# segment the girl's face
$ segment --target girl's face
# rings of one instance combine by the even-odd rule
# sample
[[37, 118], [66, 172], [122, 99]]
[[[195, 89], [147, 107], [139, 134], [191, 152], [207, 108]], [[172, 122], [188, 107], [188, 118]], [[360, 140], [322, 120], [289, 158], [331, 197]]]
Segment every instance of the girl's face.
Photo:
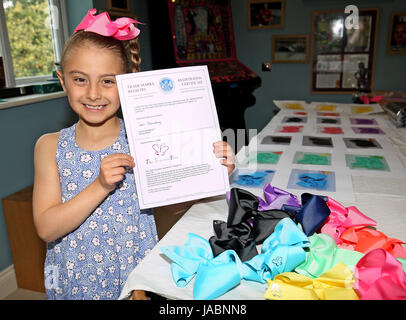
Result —
[[63, 75], [58, 71], [58, 75], [64, 90], [67, 94], [69, 102], [72, 108], [78, 115], [81, 120], [94, 125], [101, 124], [115, 116], [120, 106], [119, 96], [116, 82], [115, 75], [124, 73], [123, 64], [119, 57], [113, 52], [107, 49], [102, 49], [90, 44], [72, 48], [66, 58], [65, 66], [63, 71]]

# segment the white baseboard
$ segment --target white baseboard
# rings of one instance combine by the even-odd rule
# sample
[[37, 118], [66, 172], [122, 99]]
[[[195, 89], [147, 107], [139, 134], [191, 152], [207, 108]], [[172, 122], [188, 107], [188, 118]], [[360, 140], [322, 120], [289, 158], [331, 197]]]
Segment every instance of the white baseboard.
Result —
[[2, 300], [16, 290], [17, 290], [17, 284], [15, 272], [13, 264], [2, 271], [0, 273], [0, 300]]

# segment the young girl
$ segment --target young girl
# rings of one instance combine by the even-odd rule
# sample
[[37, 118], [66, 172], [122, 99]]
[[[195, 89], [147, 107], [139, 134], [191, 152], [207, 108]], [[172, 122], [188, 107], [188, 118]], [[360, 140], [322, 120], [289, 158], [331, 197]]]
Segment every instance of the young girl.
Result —
[[[35, 174], [33, 200], [34, 221], [39, 235], [47, 244], [47, 252], [45, 264], [45, 285], [48, 299], [117, 299], [129, 274], [157, 243], [157, 237], [153, 211], [139, 209], [135, 184], [132, 169], [135, 164], [130, 154], [124, 124], [116, 114], [120, 107], [115, 75], [139, 71], [138, 29], [134, 26], [135, 20], [123, 17], [112, 23], [106, 12], [95, 16], [96, 10], [92, 8], [65, 45], [61, 61], [61, 70], [58, 75], [71, 107], [79, 115], [79, 121], [71, 127], [40, 137], [35, 146], [34, 157]], [[214, 153], [228, 168], [229, 173], [234, 169], [234, 155], [229, 145], [223, 142], [215, 142]]]

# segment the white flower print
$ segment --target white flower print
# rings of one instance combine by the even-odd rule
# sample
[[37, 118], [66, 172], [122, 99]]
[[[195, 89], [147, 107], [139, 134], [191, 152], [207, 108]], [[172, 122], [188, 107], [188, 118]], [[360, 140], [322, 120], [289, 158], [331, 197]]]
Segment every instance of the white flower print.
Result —
[[82, 286], [82, 291], [83, 293], [87, 293], [88, 291], [88, 287], [86, 286]]
[[111, 205], [108, 209], [108, 212], [111, 216], [114, 212], [114, 211], [112, 206]]
[[151, 249], [146, 249], [144, 252], [144, 256], [148, 255], [151, 251]]
[[78, 272], [77, 274], [76, 272], [75, 279], [77, 280], [81, 278], [81, 274]]
[[123, 215], [122, 214], [118, 214], [116, 217], [116, 221], [119, 222], [123, 222]]
[[95, 211], [95, 213], [99, 216], [101, 216], [103, 212], [103, 211], [99, 206]]
[[71, 175], [72, 173], [70, 168], [65, 168], [63, 171], [62, 175], [65, 177], [67, 177]]
[[133, 240], [130, 240], [126, 241], [126, 248], [132, 248], [134, 244]]
[[113, 274], [114, 273], [116, 268], [114, 266], [110, 266], [108, 269], [111, 274]]
[[83, 240], [82, 233], [80, 232], [78, 232], [77, 237], [78, 240]]
[[127, 189], [129, 185], [127, 184], [129, 183], [123, 182], [120, 186], [120, 191], [123, 191]]
[[68, 270], [72, 270], [74, 267], [74, 263], [70, 261], [67, 261], [66, 263], [66, 267]]
[[128, 207], [127, 210], [127, 212], [128, 214], [132, 214], [133, 210], [133, 208], [132, 207]]
[[131, 196], [133, 200], [137, 200], [137, 194], [135, 193], [134, 192]]
[[69, 191], [73, 191], [77, 189], [77, 187], [76, 183], [72, 182], [68, 184], [67, 188]]
[[87, 256], [83, 253], [79, 253], [78, 256], [78, 260], [80, 261], [84, 261], [86, 257]]
[[126, 265], [120, 265], [120, 270], [124, 271], [125, 269], [126, 271]]
[[110, 299], [114, 296], [113, 295], [109, 290], [106, 294], [106, 296], [109, 300]]
[[68, 274], [67, 272], [68, 278], [72, 278], [73, 276], [73, 270], [68, 270]]
[[116, 286], [120, 285], [119, 284], [119, 279], [114, 279], [113, 284]]
[[109, 230], [109, 228], [107, 224], [103, 224], [102, 227], [102, 232], [105, 233]]
[[104, 270], [100, 268], [97, 268], [96, 271], [97, 275], [99, 275], [99, 276], [103, 274], [104, 272]]
[[80, 160], [82, 162], [88, 163], [89, 162], [92, 160], [92, 156], [91, 158], [90, 154], [82, 154]]
[[103, 280], [101, 284], [102, 284], [102, 288], [105, 288], [107, 285], [107, 280]]
[[74, 155], [73, 152], [69, 151], [71, 152], [67, 152], [65, 155], [65, 159], [71, 159], [73, 156]]
[[60, 246], [55, 246], [54, 249], [55, 254], [56, 253], [60, 253], [61, 251], [61, 250]]
[[114, 150], [120, 150], [121, 149], [121, 145], [117, 140], [117, 142], [112, 145], [114, 146], [112, 146]]
[[117, 258], [117, 254], [115, 253], [113, 253], [109, 258], [110, 261], [115, 261]]
[[90, 274], [88, 278], [90, 280], [88, 281], [94, 282], [96, 280], [96, 276], [94, 274]]
[[82, 176], [85, 178], [91, 178], [93, 174], [94, 173], [90, 170], [86, 170], [82, 172]]
[[96, 253], [93, 257], [95, 261], [96, 262], [100, 263], [103, 259], [103, 255], [98, 253]]
[[142, 260], [142, 258], [138, 257], [136, 259], [136, 264], [139, 264]]
[[141, 231], [140, 234], [139, 238], [142, 240], [145, 238], [146, 238], [146, 234], [145, 231]]
[[112, 238], [110, 238], [106, 240], [107, 244], [111, 246], [115, 245], [114, 244], [114, 239]]
[[89, 226], [90, 229], [95, 230], [97, 227], [97, 222], [95, 221], [90, 221]]
[[63, 290], [62, 292], [62, 288], [59, 287], [55, 289], [55, 292], [58, 294], [62, 294]]
[[137, 233], [138, 231], [138, 227], [135, 225], [133, 225], [132, 228], [134, 233]]
[[100, 300], [100, 295], [96, 294], [93, 296], [93, 300]]
[[131, 264], [135, 261], [134, 260], [133, 256], [129, 256], [127, 259], [127, 263], [130, 264]]
[[70, 247], [75, 248], [77, 247], [77, 243], [76, 240], [72, 239], [70, 242]]
[[68, 142], [65, 140], [63, 141], [62, 141], [60, 145], [61, 145], [61, 147], [65, 148], [67, 146]]
[[133, 231], [133, 230], [132, 226], [127, 226], [125, 230], [126, 230], [126, 233], [132, 233]]
[[107, 154], [109, 153], [105, 153], [100, 156], [101, 160], [109, 155]]
[[71, 295], [76, 295], [78, 293], [79, 289], [79, 288], [75, 286], [74, 288], [73, 286], [71, 293], [73, 294]]
[[100, 244], [99, 238], [95, 237], [92, 239], [93, 246], [94, 245], [95, 246], [99, 246]]
[[116, 253], [119, 253], [121, 249], [121, 246], [117, 245], [116, 246], [116, 251], [115, 249]]
[[124, 200], [122, 199], [121, 198], [118, 202], [119, 205], [122, 206], [123, 206]]

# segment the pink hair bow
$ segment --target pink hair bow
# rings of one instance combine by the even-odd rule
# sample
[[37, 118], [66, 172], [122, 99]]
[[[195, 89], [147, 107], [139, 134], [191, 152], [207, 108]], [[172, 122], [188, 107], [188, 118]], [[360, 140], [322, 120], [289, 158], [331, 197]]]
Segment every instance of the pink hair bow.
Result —
[[76, 27], [75, 32], [82, 30], [96, 33], [103, 36], [109, 37], [111, 36], [119, 40], [128, 40], [136, 38], [139, 34], [140, 30], [134, 26], [134, 22], [139, 24], [141, 23], [131, 18], [125, 17], [119, 18], [114, 21], [111, 20], [107, 12], [103, 12], [96, 16], [97, 9], [94, 8], [89, 10], [87, 14], [83, 19], [80, 24]]
[[328, 234], [335, 240], [336, 244], [340, 244], [342, 241], [340, 238], [343, 232], [349, 228], [355, 226], [375, 226], [378, 224], [374, 220], [366, 216], [362, 213], [354, 206], [346, 208], [338, 202], [328, 197], [327, 205], [331, 212], [328, 218], [322, 227], [320, 231], [324, 233]]
[[406, 300], [406, 276], [401, 263], [397, 260], [389, 253], [382, 249], [375, 249], [364, 255], [360, 260], [359, 260], [354, 269], [354, 274], [357, 279], [354, 284], [354, 288], [360, 297], [361, 300]]

